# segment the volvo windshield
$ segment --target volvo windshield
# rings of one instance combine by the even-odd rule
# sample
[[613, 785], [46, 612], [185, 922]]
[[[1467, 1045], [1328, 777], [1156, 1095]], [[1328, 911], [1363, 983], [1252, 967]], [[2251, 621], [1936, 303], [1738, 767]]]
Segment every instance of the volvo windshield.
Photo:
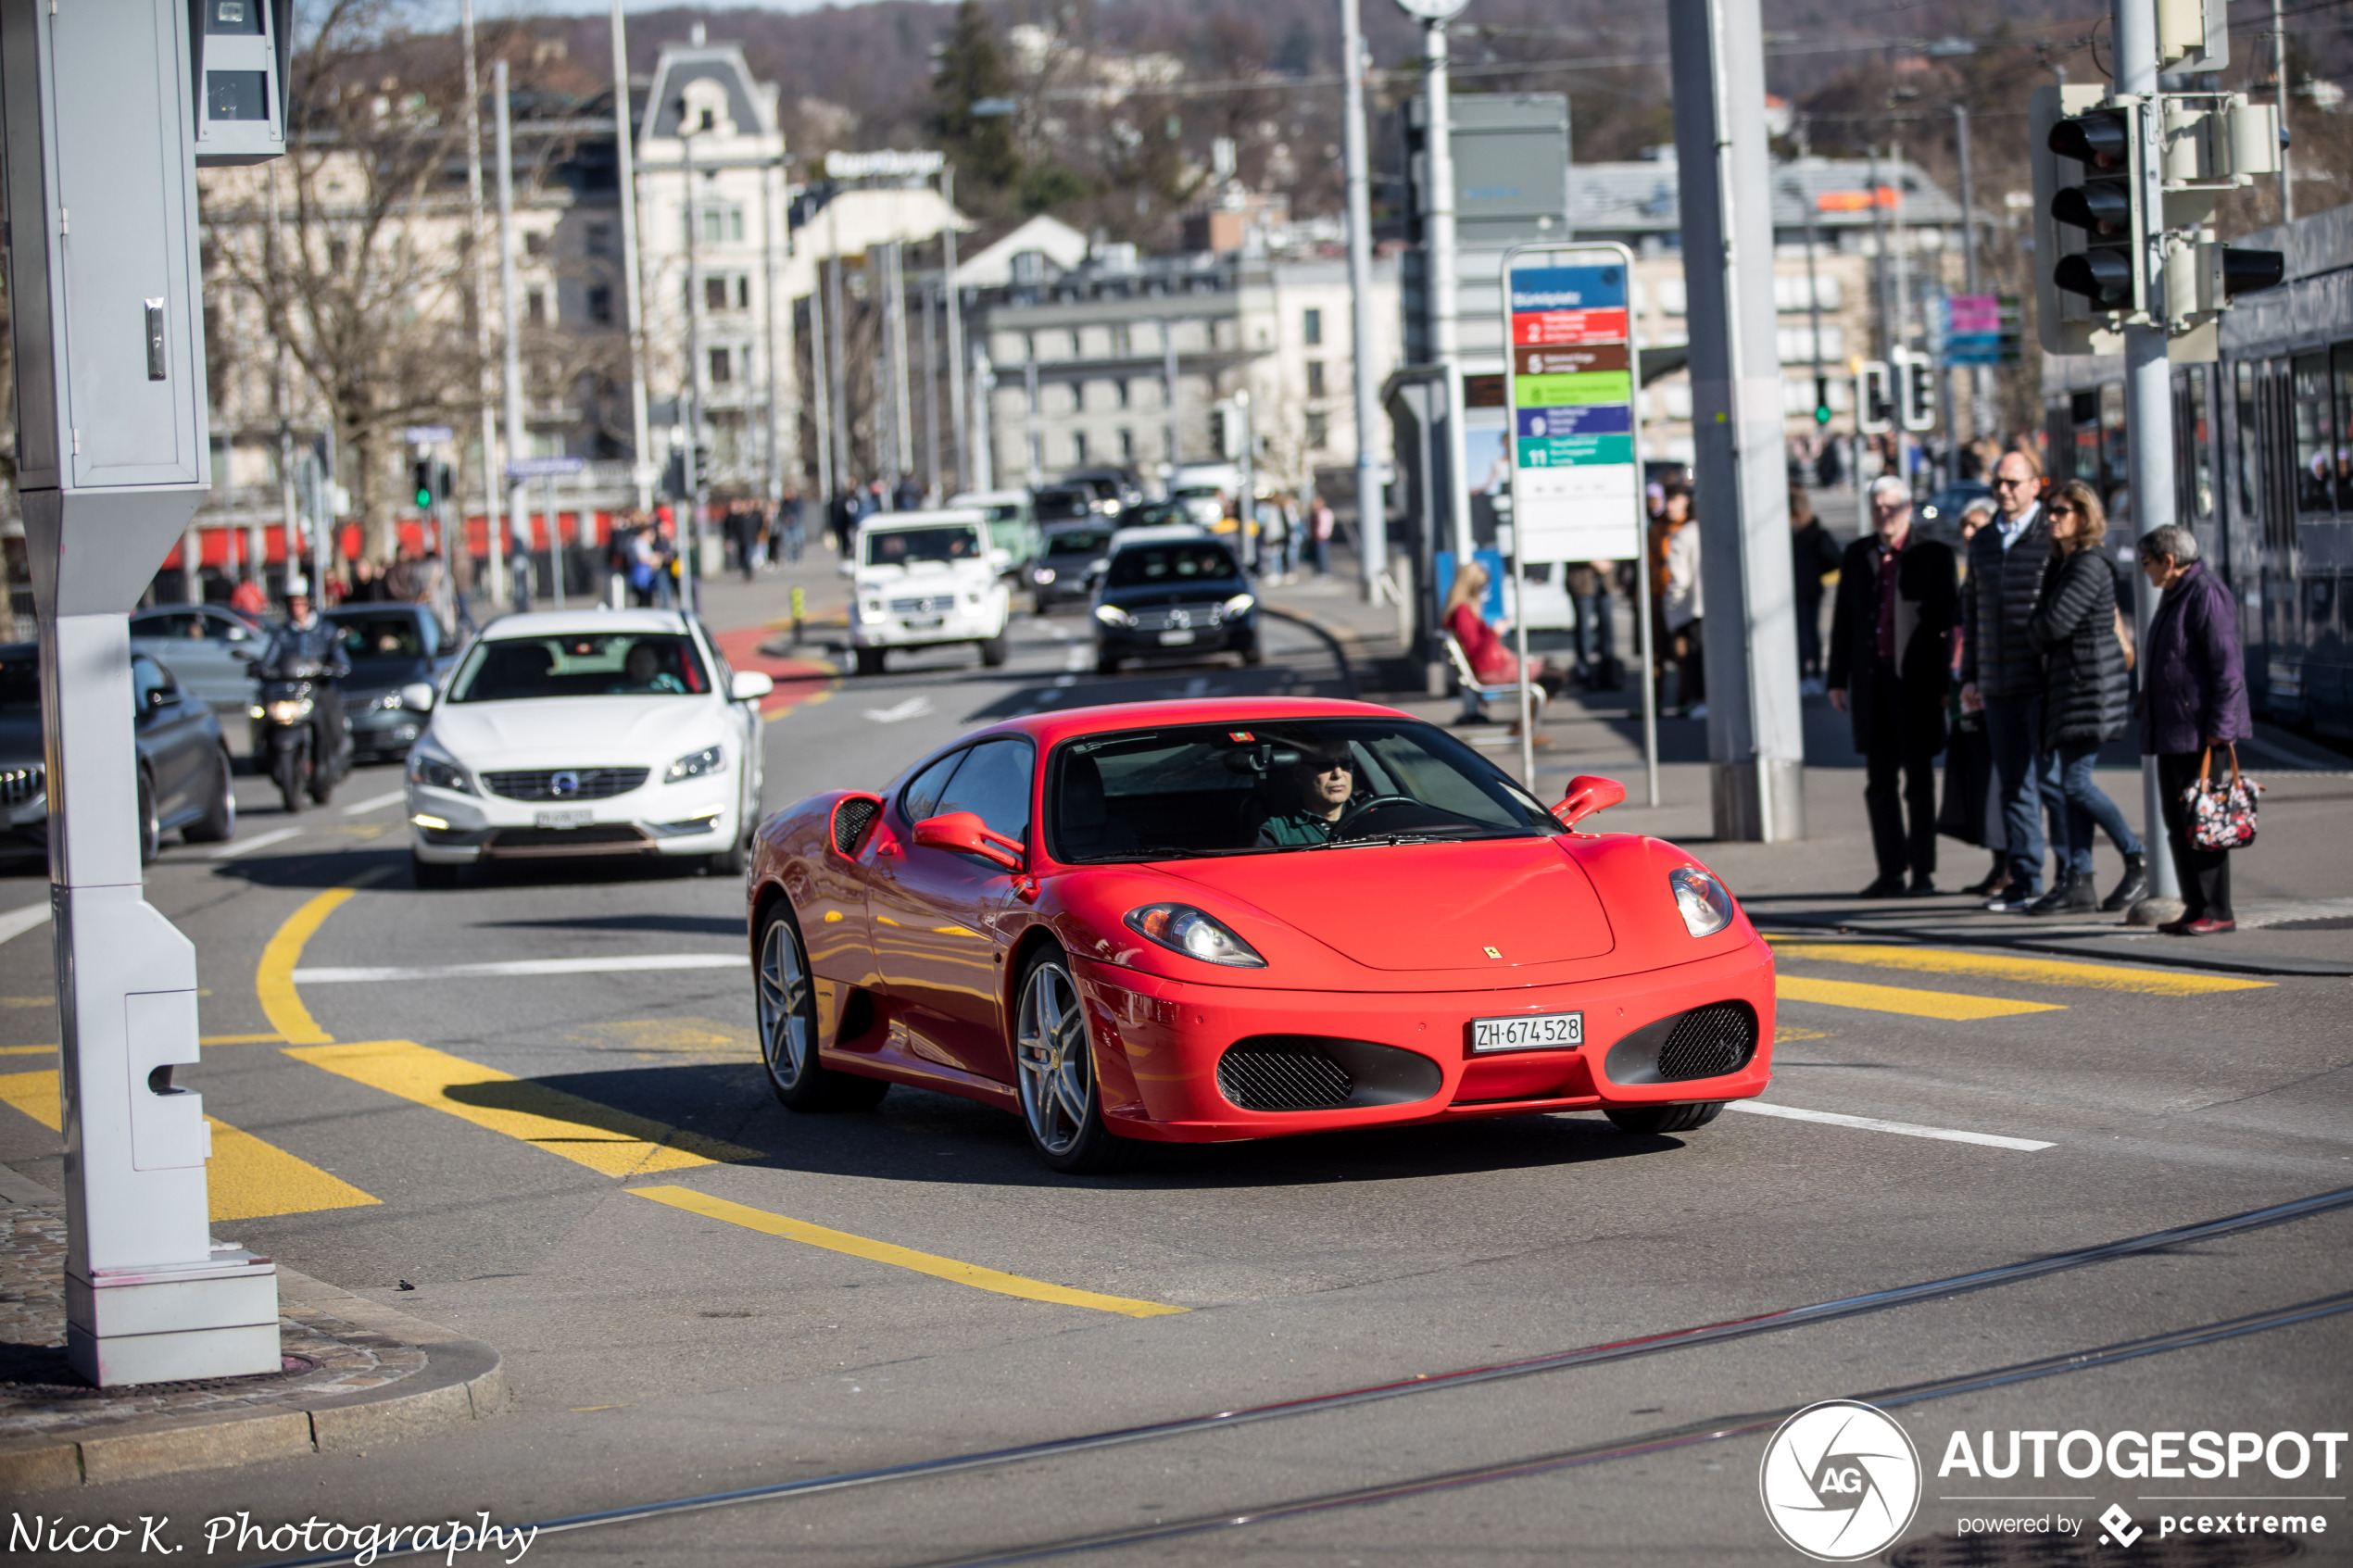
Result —
[[710, 693], [711, 681], [691, 638], [676, 634], [614, 633], [504, 637], [476, 643], [452, 684], [450, 701], [457, 704], [572, 696], [693, 696]]

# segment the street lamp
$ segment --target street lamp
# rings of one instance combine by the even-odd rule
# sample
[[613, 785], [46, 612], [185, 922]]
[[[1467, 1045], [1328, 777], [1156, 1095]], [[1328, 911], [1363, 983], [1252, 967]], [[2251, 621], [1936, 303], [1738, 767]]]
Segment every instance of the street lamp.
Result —
[[683, 96], [677, 102], [682, 164], [686, 191], [687, 291], [688, 297], [686, 389], [688, 400], [688, 445], [685, 488], [688, 491], [684, 568], [679, 575], [682, 607], [691, 614], [698, 608], [703, 517], [708, 488], [701, 456], [706, 442], [701, 333], [703, 302], [698, 256], [698, 207], [692, 140], [703, 131], [698, 115]]
[[1448, 23], [1464, 9], [1468, 0], [1395, 0], [1403, 12], [1422, 24], [1424, 34], [1424, 90], [1428, 119], [1425, 157], [1428, 169], [1426, 250], [1431, 349], [1443, 376], [1446, 409], [1447, 495], [1452, 545], [1458, 563], [1469, 560], [1474, 546], [1470, 521], [1458, 325], [1455, 205], [1448, 85]]

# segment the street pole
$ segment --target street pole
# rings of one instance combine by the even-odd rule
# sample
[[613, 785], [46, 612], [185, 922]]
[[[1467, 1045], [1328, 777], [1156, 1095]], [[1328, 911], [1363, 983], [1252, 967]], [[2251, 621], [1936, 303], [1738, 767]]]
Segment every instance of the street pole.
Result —
[[[512, 152], [508, 62], [502, 57], [493, 64], [503, 350], [504, 405], [508, 459], [510, 464], [526, 454], [517, 309], [513, 223]], [[528, 594], [532, 546], [526, 483], [509, 475], [509, 522], [519, 525], [517, 571]]]
[[654, 472], [649, 455], [651, 445], [636, 210], [637, 189], [634, 163], [634, 116], [628, 68], [625, 23], [621, 0], [611, 0], [610, 24], [615, 104], [617, 174], [623, 257], [624, 320], [631, 366], [634, 480], [639, 511], [651, 509]]
[[974, 481], [975, 469], [967, 465], [967, 432], [969, 416], [966, 404], [965, 348], [961, 292], [958, 281], [958, 254], [954, 202], [954, 167], [945, 164], [941, 172], [941, 194], [946, 212], [943, 232], [943, 286], [946, 301], [947, 350], [949, 358], [951, 441], [959, 490], [986, 488]]
[[927, 495], [933, 497], [945, 497], [940, 486], [941, 473], [938, 414], [939, 392], [936, 333], [937, 287], [922, 291], [923, 423], [925, 435]]
[[[1796, 200], [1804, 221], [1811, 370], [1817, 408], [1828, 408], [1827, 383], [1822, 362], [1820, 307], [1817, 267], [1818, 232], [1815, 207], [1799, 184], [1792, 181], [1785, 187]], [[1827, 441], [1827, 429], [1821, 433]]]
[[1455, 202], [1448, 82], [1449, 56], [1447, 25], [1458, 6], [1441, 17], [1424, 20], [1424, 89], [1428, 119], [1425, 160], [1428, 172], [1428, 209], [1426, 215], [1427, 283], [1432, 352], [1441, 368], [1445, 390], [1447, 495], [1451, 541], [1458, 569], [1471, 558], [1475, 547], [1471, 524], [1458, 319]]
[[[771, 503], [780, 500], [783, 491], [783, 423], [780, 395], [780, 368], [789, 353], [790, 336], [789, 314], [784, 319], [784, 345], [779, 347], [779, 320], [776, 308], [777, 261], [776, 231], [780, 209], [776, 188], [783, 175], [780, 161], [763, 163], [761, 173], [762, 268], [761, 298], [764, 423], [765, 427], [763, 495]], [[797, 417], [792, 427], [797, 436]]]
[[[1966, 106], [1955, 105], [1954, 109], [1963, 232], [1966, 292], [1974, 296], [1981, 294], [1979, 243], [1975, 214], [1969, 115]], [[1981, 364], [1970, 366], [1971, 397], [1970, 430], [1972, 440], [1982, 440], [1993, 429], [1992, 366]]]
[[2290, 88], [2285, 54], [2282, 0], [2271, 0], [2271, 14], [2279, 142], [2279, 186], [2282, 224], [2292, 222], [2296, 217], [2292, 186], [2289, 106]]
[[1878, 359], [1893, 366], [1900, 339], [1896, 338], [1895, 313], [1890, 304], [1889, 286], [1892, 271], [1886, 206], [1880, 199], [1881, 189], [1880, 155], [1875, 144], [1868, 147], [1867, 182], [1870, 197], [1874, 245], [1873, 295], [1878, 330]]
[[565, 555], [560, 515], [557, 509], [555, 476], [550, 472], [543, 476], [542, 495], [549, 539], [550, 563], [550, 602], [553, 609], [560, 611], [565, 608]]
[[1372, 445], [1378, 423], [1375, 306], [1373, 298], [1368, 148], [1364, 84], [1365, 51], [1360, 0], [1340, 0], [1342, 38], [1343, 136], [1348, 236], [1348, 268], [1352, 302], [1352, 350], [1356, 452], [1357, 528], [1361, 594], [1368, 603], [1380, 599], [1388, 556], [1385, 488], [1381, 477], [1381, 459]]
[[497, 437], [491, 363], [493, 346], [484, 237], [480, 90], [472, 0], [461, 0], [461, 28], [467, 97], [467, 138], [470, 284], [476, 324], [477, 391], [480, 403], [479, 433], [486, 518], [486, 601], [493, 609], [507, 602]]
[[1177, 399], [1178, 357], [1174, 335], [1174, 323], [1164, 317], [1157, 322], [1163, 350], [1163, 386], [1165, 454], [1172, 471], [1170, 489], [1174, 489], [1174, 470], [1181, 461], [1180, 424]]
[[1766, 128], [1760, 0], [1668, 0], [1672, 91], [1678, 149], [1702, 552], [1713, 820], [1717, 840], [1778, 842], [1804, 837], [1803, 746], [1788, 522], [1781, 386], [1777, 353], [1768, 140]]
[[826, 374], [828, 382], [836, 483], [847, 490], [857, 484], [850, 451], [844, 364], [848, 326], [844, 312], [837, 218], [834, 199], [827, 202], [828, 238], [825, 289], [829, 331], [826, 341]]
[[889, 359], [893, 416], [893, 457], [900, 478], [912, 474], [914, 464], [911, 390], [912, 370], [909, 349], [902, 242], [895, 239], [886, 244], [884, 256], [887, 320], [889, 335]]
[[972, 466], [968, 476], [970, 487], [980, 491], [994, 488], [993, 413], [993, 394], [996, 384], [993, 365], [985, 350], [976, 351], [972, 382], [972, 417], [969, 433]]
[[1039, 383], [1038, 364], [1034, 358], [1034, 345], [1025, 363], [1026, 399], [1025, 433], [1026, 483], [1034, 486], [1042, 483], [1041, 458], [1037, 425], [1039, 399]]
[[[2175, 501], [2173, 414], [2168, 346], [2164, 222], [2164, 118], [2154, 97], [2159, 89], [2156, 0], [2113, 0], [2115, 92], [2150, 98], [2149, 107], [2136, 119], [2141, 133], [2141, 187], [2133, 200], [2152, 218], [2145, 251], [2134, 259], [2145, 282], [2150, 325], [2128, 324], [2124, 332], [2124, 398], [2132, 524], [2137, 536], [2173, 522]], [[2166, 846], [2162, 798], [2154, 757], [2142, 759], [2142, 775], [2149, 892], [2127, 916], [2133, 924], [2177, 917], [2182, 907], [2178, 873]], [[2158, 595], [2137, 569], [2133, 572], [2139, 645], [2145, 648]]]
[[687, 122], [682, 99], [679, 131], [686, 231], [687, 303], [686, 378], [688, 445], [685, 475], [688, 489], [686, 527], [681, 531], [685, 560], [680, 573], [681, 607], [691, 616], [698, 608], [702, 550], [702, 526], [707, 493], [704, 470], [705, 418], [701, 338], [704, 304], [699, 262], [699, 213], [692, 144], [697, 130]]
[[817, 464], [817, 504], [821, 509], [830, 508], [835, 489], [835, 472], [829, 434], [831, 401], [826, 370], [829, 334], [823, 305], [823, 289], [813, 289], [810, 297], [811, 384], [814, 398], [812, 421]]

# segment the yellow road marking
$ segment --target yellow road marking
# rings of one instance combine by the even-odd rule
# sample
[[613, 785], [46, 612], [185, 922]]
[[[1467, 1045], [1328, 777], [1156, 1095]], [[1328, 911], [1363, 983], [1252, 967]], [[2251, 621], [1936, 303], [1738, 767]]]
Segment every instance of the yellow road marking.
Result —
[[256, 974], [256, 988], [261, 1007], [271, 1024], [290, 1042], [307, 1045], [330, 1043], [333, 1038], [313, 1019], [303, 1003], [292, 977], [306, 944], [329, 917], [356, 893], [356, 885], [326, 889], [309, 899], [280, 926], [266, 946]]
[[1790, 941], [1774, 941], [1776, 956], [1928, 972], [1990, 977], [2030, 984], [2178, 997], [2271, 987], [2273, 982], [2201, 972], [2145, 970], [2019, 956], [1982, 950], [1960, 950], [1893, 945]]
[[246, 1044], [285, 1043], [286, 1035], [277, 1033], [257, 1033], [253, 1034], [225, 1035], [200, 1037], [199, 1045], [204, 1046]]
[[673, 1185], [629, 1188], [636, 1196], [754, 1231], [905, 1269], [984, 1290], [1040, 1301], [1081, 1307], [1140, 1318], [1186, 1312], [1185, 1308], [1078, 1290], [1008, 1273], [820, 1226]]
[[562, 1156], [606, 1175], [620, 1177], [757, 1159], [759, 1151], [709, 1138], [497, 1071], [413, 1042], [383, 1041], [353, 1044], [287, 1047], [284, 1054], [353, 1080]]
[[0, 1047], [0, 1055], [26, 1055], [53, 1053], [58, 1049], [58, 1046], [53, 1043], [45, 1045], [21, 1046]]
[[[214, 1149], [207, 1169], [209, 1218], [214, 1221], [233, 1221], [376, 1204], [381, 1200], [281, 1148], [209, 1116]], [[0, 1100], [56, 1131], [63, 1130], [58, 1074], [55, 1069], [0, 1074]]]
[[1780, 999], [1945, 1020], [1974, 1020], [2064, 1009], [2060, 1005], [1777, 974], [1776, 988]]

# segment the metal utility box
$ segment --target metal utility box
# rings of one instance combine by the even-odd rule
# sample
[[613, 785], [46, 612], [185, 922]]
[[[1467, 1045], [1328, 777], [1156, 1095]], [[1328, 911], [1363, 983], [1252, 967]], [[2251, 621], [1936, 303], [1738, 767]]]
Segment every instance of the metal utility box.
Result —
[[292, 0], [189, 0], [192, 79], [195, 107], [195, 163], [200, 167], [248, 166], [282, 156], [285, 145], [284, 111]]

